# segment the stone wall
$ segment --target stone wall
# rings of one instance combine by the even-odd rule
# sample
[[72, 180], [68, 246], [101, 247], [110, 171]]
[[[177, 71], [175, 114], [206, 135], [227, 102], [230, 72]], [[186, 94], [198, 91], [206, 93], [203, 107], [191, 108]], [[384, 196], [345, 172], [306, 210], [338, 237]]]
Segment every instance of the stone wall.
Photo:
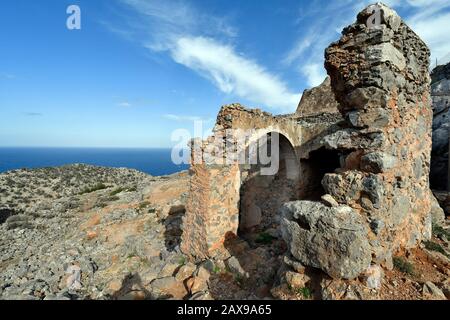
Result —
[[[424, 238], [431, 237], [431, 193], [429, 189], [429, 176], [432, 113], [431, 108], [429, 66], [429, 50], [422, 40], [409, 28], [393, 10], [381, 4], [369, 9], [364, 10], [358, 15], [356, 23], [344, 29], [340, 40], [330, 45], [325, 52], [325, 66], [331, 79], [331, 85], [339, 105], [339, 109], [346, 120], [347, 127], [324, 138], [324, 146], [342, 151], [341, 168], [324, 176], [322, 183], [327, 193], [327, 204], [333, 208], [311, 202], [288, 203], [283, 210], [284, 219], [283, 230], [292, 255], [303, 263], [323, 270], [333, 277], [352, 279], [365, 271], [370, 262], [392, 268], [392, 255], [401, 249], [414, 247]], [[375, 8], [380, 11], [382, 24], [377, 28], [369, 27], [368, 22]]]
[[192, 165], [190, 171], [191, 178], [190, 183], [189, 197], [186, 206], [186, 213], [183, 223], [183, 230], [181, 248], [182, 251], [197, 259], [202, 259], [210, 256], [226, 254], [223, 246], [227, 236], [236, 236], [239, 225], [239, 201], [240, 173], [238, 165], [220, 166], [210, 165], [204, 163]]

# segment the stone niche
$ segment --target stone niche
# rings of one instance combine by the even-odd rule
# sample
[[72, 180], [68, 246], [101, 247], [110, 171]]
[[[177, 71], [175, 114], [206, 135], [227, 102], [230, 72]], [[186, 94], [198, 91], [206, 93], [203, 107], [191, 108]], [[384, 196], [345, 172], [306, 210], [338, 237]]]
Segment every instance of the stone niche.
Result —
[[[302, 201], [287, 203], [281, 211], [283, 216], [282, 231], [292, 257], [306, 265], [321, 269], [334, 278], [354, 279], [374, 264], [392, 268], [392, 255], [401, 249], [416, 247], [421, 240], [431, 237], [431, 195], [429, 184], [432, 114], [430, 94], [429, 50], [425, 44], [402, 20], [395, 11], [379, 3], [359, 12], [356, 22], [343, 30], [341, 39], [328, 47], [325, 52], [325, 66], [330, 77], [332, 89], [338, 103], [338, 107], [346, 122], [345, 127], [323, 138], [323, 145], [330, 149], [339, 150], [343, 156], [341, 160], [341, 168], [324, 176], [322, 183], [326, 193], [326, 204], [316, 202]], [[381, 25], [372, 26], [369, 22], [375, 12], [380, 14]]]

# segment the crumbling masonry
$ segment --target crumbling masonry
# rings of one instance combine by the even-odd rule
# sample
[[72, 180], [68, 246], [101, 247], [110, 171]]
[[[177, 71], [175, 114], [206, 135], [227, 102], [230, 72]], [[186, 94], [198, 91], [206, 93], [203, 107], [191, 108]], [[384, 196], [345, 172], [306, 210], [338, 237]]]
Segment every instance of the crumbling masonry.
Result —
[[[271, 227], [278, 225], [292, 258], [308, 266], [321, 269], [333, 278], [354, 279], [373, 264], [392, 268], [392, 255], [402, 249], [414, 247], [422, 240], [431, 236], [429, 174], [432, 114], [430, 97], [429, 50], [422, 40], [409, 28], [393, 10], [381, 4], [376, 4], [381, 16], [381, 25], [374, 27], [367, 23], [374, 11], [374, 6], [362, 11], [354, 24], [344, 29], [340, 40], [326, 48], [325, 64], [329, 77], [321, 87], [306, 92], [296, 114], [281, 116], [275, 116], [256, 110], [248, 110], [238, 105], [225, 106], [219, 114], [214, 135], [230, 128], [234, 129], [259, 128], [258, 135], [278, 132], [283, 139], [280, 171], [287, 166], [298, 173], [291, 178], [280, 173], [275, 177], [259, 177], [253, 169], [236, 163], [221, 165], [204, 162], [191, 165], [191, 188], [184, 221], [181, 250], [195, 258], [203, 258], [227, 255], [226, 241], [246, 228]], [[206, 148], [213, 138], [202, 143], [202, 148]]]

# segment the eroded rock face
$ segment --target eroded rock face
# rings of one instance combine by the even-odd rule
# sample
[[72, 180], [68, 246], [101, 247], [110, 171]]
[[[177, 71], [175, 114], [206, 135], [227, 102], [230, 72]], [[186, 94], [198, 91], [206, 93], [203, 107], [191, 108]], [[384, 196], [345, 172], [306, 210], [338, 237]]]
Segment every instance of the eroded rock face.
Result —
[[284, 238], [287, 242], [291, 255], [306, 265], [321, 269], [334, 278], [353, 279], [369, 267], [371, 260], [371, 252], [367, 236], [368, 230], [362, 217], [354, 210], [348, 206], [328, 207], [321, 203], [308, 201], [299, 201], [286, 204], [282, 209], [282, 230]]

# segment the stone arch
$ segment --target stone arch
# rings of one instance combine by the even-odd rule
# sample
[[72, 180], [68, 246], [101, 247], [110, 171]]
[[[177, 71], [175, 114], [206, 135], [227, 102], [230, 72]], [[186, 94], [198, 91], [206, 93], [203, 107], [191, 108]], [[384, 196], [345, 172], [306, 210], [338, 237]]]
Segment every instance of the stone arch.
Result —
[[239, 213], [239, 231], [241, 234], [251, 231], [262, 231], [268, 229], [277, 228], [278, 224], [277, 219], [277, 214], [283, 203], [296, 199], [298, 195], [300, 172], [300, 163], [294, 146], [289, 138], [277, 131], [265, 130], [256, 135], [256, 139], [252, 139], [247, 147], [247, 150], [254, 142], [260, 141], [256, 144], [260, 147], [264, 140], [268, 143], [266, 147], [270, 157], [277, 164], [271, 163], [271, 170], [262, 171], [264, 164], [259, 161], [251, 165], [240, 165], [240, 177], [241, 177]]

